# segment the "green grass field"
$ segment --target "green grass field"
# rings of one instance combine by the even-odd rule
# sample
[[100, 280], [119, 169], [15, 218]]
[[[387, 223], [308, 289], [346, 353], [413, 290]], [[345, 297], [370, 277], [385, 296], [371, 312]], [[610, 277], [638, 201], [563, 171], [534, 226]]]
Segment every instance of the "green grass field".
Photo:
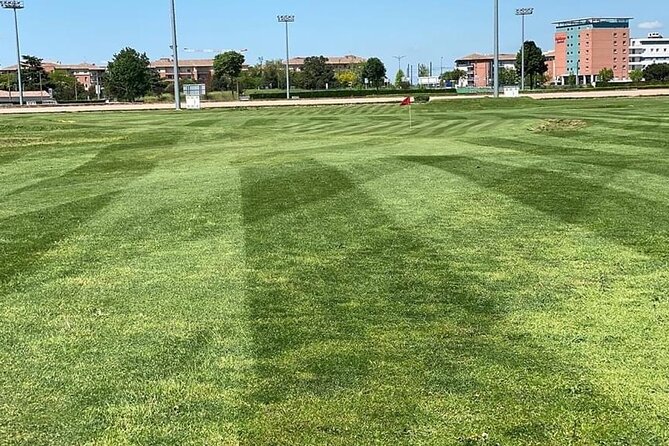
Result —
[[322, 107], [224, 111], [40, 115], [3, 117], [0, 126], [0, 444], [51, 445], [400, 445], [668, 445], [669, 441], [669, 99], [608, 100], [561, 101], [463, 100], [414, 107], [414, 129], [408, 130], [408, 109], [397, 106]]

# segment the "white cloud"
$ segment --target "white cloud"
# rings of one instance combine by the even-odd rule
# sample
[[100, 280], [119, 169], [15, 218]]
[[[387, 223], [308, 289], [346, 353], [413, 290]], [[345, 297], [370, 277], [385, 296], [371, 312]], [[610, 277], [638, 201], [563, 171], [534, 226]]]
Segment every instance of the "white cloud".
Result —
[[650, 30], [659, 29], [663, 27], [662, 23], [658, 21], [645, 21], [647, 22], [643, 22], [639, 23], [638, 27], [642, 29]]

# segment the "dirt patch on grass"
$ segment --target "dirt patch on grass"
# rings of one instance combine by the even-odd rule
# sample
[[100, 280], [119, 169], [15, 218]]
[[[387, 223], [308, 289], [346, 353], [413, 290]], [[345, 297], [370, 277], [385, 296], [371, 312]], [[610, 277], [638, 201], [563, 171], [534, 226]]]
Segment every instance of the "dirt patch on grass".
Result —
[[538, 133], [561, 132], [564, 131], [574, 131], [582, 129], [588, 125], [586, 121], [577, 119], [550, 119], [546, 120], [542, 120], [539, 124], [529, 130]]

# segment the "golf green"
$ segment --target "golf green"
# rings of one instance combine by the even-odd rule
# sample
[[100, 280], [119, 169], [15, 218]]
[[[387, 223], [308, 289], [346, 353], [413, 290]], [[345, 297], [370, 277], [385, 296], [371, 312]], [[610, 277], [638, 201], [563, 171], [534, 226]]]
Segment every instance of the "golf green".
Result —
[[6, 116], [0, 126], [0, 444], [17, 445], [299, 445], [478, 445], [669, 445], [669, 99], [550, 100], [456, 100], [413, 106], [413, 128], [409, 129], [408, 108], [397, 105], [303, 107], [185, 112], [141, 112]]

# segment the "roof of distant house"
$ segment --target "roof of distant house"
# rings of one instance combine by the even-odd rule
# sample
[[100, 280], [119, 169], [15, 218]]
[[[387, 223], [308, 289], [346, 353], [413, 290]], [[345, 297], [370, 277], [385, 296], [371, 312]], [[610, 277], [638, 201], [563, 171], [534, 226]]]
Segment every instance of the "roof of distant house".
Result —
[[[494, 61], [494, 55], [488, 54], [473, 53], [462, 58], [457, 59], [457, 61]], [[516, 61], [516, 55], [508, 53], [501, 53], [499, 56], [501, 61]]]
[[[179, 59], [179, 68], [198, 67], [213, 67], [214, 59], [208, 58], [210, 59]], [[172, 68], [174, 63], [173, 58], [162, 58], [151, 62], [150, 66], [154, 68]]]
[[[353, 65], [366, 63], [367, 59], [358, 56], [352, 55], [346, 55], [344, 56], [324, 56], [327, 60], [326, 64], [331, 65]], [[294, 57], [289, 60], [289, 65], [300, 65], [304, 64], [306, 57]]]

